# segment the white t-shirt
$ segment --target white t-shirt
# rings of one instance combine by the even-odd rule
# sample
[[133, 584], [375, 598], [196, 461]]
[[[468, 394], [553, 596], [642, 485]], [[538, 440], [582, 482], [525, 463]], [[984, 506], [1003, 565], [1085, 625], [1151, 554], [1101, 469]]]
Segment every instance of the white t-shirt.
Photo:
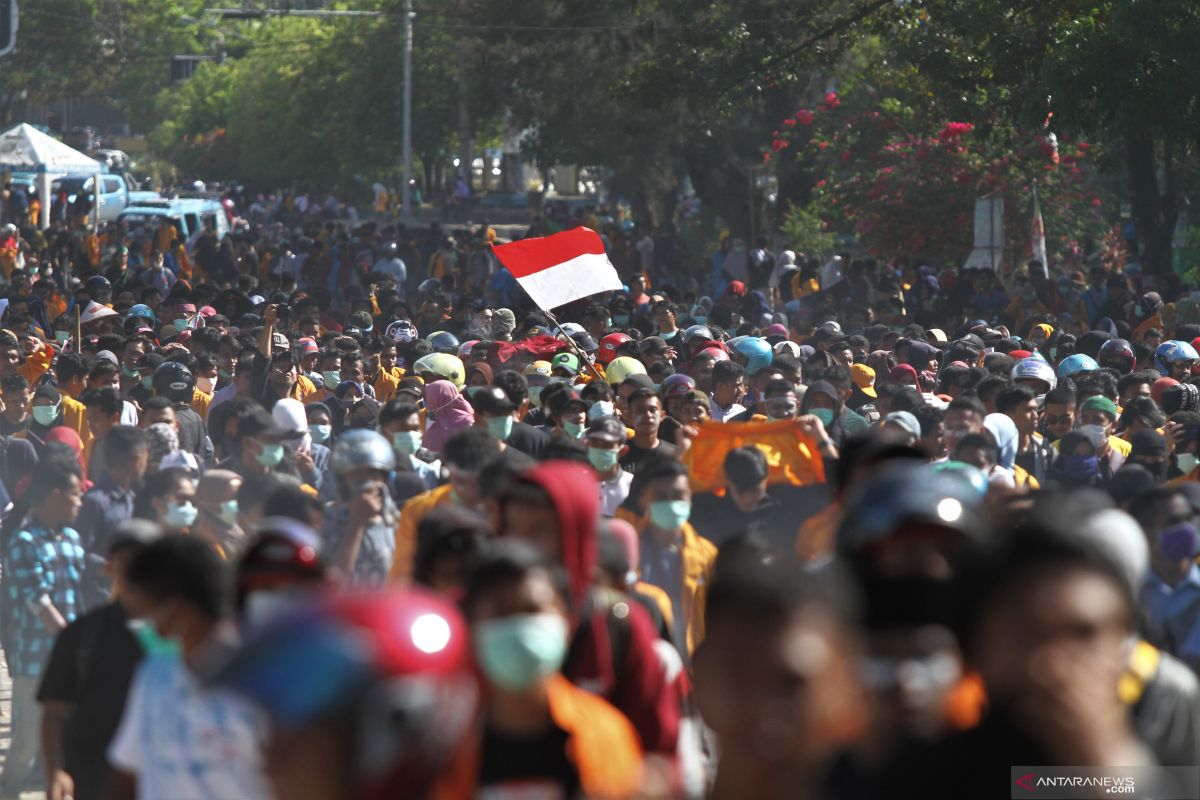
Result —
[[138, 800], [226, 800], [266, 800], [270, 795], [261, 760], [265, 722], [256, 707], [229, 691], [203, 688], [177, 655], [158, 655], [145, 658], [133, 680], [123, 718], [109, 750], [109, 760], [116, 768], [136, 774]]
[[624, 470], [618, 470], [616, 479], [602, 480], [600, 484], [600, 513], [603, 518], [613, 518], [617, 510], [628, 496], [631, 483], [633, 479], [633, 474]]

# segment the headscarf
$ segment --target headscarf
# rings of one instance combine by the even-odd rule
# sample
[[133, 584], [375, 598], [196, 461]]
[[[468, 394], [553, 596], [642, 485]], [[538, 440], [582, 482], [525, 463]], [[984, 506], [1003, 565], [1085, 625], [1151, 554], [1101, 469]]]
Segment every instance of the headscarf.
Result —
[[783, 273], [788, 270], [796, 268], [796, 255], [794, 251], [790, 250], [782, 250], [778, 257], [774, 269], [769, 277], [768, 284], [770, 288], [776, 289], [779, 287]]
[[997, 443], [998, 453], [997, 465], [1008, 470], [1012, 470], [1015, 462], [1019, 438], [1019, 433], [1013, 420], [1005, 414], [993, 413], [986, 416], [984, 422], [984, 428], [990, 432]]
[[866, 364], [875, 371], [876, 376], [890, 375], [892, 370], [893, 364], [891, 354], [888, 350], [877, 350], [870, 353], [867, 358]]
[[[1052, 474], [1061, 485], [1068, 487], [1076, 487], [1096, 485], [1101, 479], [1101, 466], [1095, 446], [1086, 434], [1079, 431], [1071, 431], [1060, 440], [1059, 453], [1052, 466]], [[1073, 455], [1080, 443], [1087, 443], [1092, 452], [1091, 456], [1081, 457]]]
[[491, 366], [483, 362], [477, 362], [470, 365], [467, 370], [467, 382], [469, 383], [473, 375], [477, 373], [483, 376], [487, 384], [490, 385], [494, 383], [494, 374]]
[[149, 457], [148, 470], [156, 470], [165, 456], [179, 449], [178, 435], [175, 428], [165, 423], [155, 423], [146, 428], [146, 433], [149, 439]]
[[805, 414], [809, 413], [817, 397], [824, 395], [833, 401], [834, 405], [832, 422], [826, 429], [827, 434], [836, 446], [840, 447], [844, 436], [841, 420], [844, 405], [837, 390], [827, 381], [822, 380], [815, 382], [808, 386], [801, 403], [800, 413]]
[[919, 377], [915, 368], [909, 364], [898, 364], [890, 370], [889, 374], [890, 378], [893, 383], [902, 384], [907, 383], [902, 379], [906, 377], [911, 377], [913, 386], [920, 391], [920, 386]]
[[73, 452], [82, 472], [82, 481], [85, 491], [91, 487], [92, 482], [88, 480], [87, 469], [87, 464], [83, 456], [83, 444], [78, 434], [74, 429], [64, 426], [58, 426], [51, 429], [46, 435], [44, 440], [46, 444], [55, 443], [68, 446]]
[[432, 382], [425, 387], [425, 404], [431, 423], [425, 433], [423, 443], [426, 448], [435, 452], [440, 452], [449, 438], [458, 431], [471, 427], [474, 423], [474, 410], [452, 382], [441, 380]]
[[563, 565], [567, 573], [573, 608], [580, 609], [586, 606], [584, 599], [593, 578], [593, 572], [597, 559], [597, 528], [599, 501], [598, 481], [594, 471], [585, 466], [573, 462], [559, 461], [547, 461], [523, 472], [520, 478], [541, 487], [549, 496], [559, 521], [559, 531]]

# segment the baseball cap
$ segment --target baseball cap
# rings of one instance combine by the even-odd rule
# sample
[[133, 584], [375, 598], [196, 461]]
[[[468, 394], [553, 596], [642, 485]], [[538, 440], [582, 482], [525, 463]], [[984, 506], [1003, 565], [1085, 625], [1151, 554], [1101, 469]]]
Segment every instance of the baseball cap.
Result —
[[357, 327], [365, 332], [370, 332], [373, 327], [373, 321], [371, 315], [364, 311], [357, 311], [350, 315], [350, 323], [353, 327]]
[[278, 425], [272, 415], [264, 410], [257, 409], [240, 420], [237, 429], [237, 436], [269, 440], [281, 441], [293, 437], [293, 432]]
[[921, 434], [920, 424], [914, 415], [906, 411], [895, 411], [890, 413], [884, 418], [884, 422], [889, 422], [898, 426], [915, 438], [920, 438]]
[[290, 346], [288, 338], [284, 334], [276, 332], [277, 333], [273, 333], [273, 345], [276, 349], [285, 350]]
[[479, 387], [469, 398], [474, 410], [489, 414], [504, 414], [511, 413], [517, 407], [500, 387], [494, 386]]
[[587, 409], [587, 403], [581, 399], [579, 392], [572, 387], [565, 387], [560, 390], [556, 391], [550, 395], [546, 403], [548, 411], [552, 414], [557, 414], [568, 408], [572, 404], [579, 405], [585, 412]]
[[585, 438], [594, 439], [611, 443], [622, 443], [626, 441], [626, 429], [620, 420], [612, 416], [605, 416], [594, 420], [586, 431]]
[[876, 374], [874, 369], [864, 364], [853, 364], [850, 369], [852, 379], [861, 392], [871, 398], [877, 398], [877, 393], [874, 386]]
[[665, 340], [661, 337], [657, 336], [648, 336], [641, 341], [639, 345], [639, 353], [646, 354], [661, 355], [667, 351], [669, 347]]
[[554, 356], [551, 363], [552, 369], [557, 369], [562, 368], [572, 375], [576, 375], [580, 370], [581, 365], [578, 357], [571, 353], [563, 352]]
[[585, 331], [571, 334], [570, 337], [583, 352], [588, 353], [596, 352], [599, 348], [598, 345], [593, 337]]
[[551, 363], [543, 360], [539, 360], [533, 362], [526, 366], [523, 372], [524, 376], [538, 376], [549, 377], [551, 373]]

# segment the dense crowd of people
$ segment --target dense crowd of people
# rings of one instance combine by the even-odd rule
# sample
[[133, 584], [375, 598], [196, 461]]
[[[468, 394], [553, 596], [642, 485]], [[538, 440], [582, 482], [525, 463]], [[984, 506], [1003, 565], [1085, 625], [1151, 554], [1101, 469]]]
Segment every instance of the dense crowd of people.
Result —
[[626, 288], [544, 313], [491, 254], [492, 227], [454, 231], [300, 216], [278, 205], [234, 217], [230, 235], [209, 227], [186, 240], [173, 227], [30, 230], [9, 225], [0, 234], [4, 296], [0, 343], [0, 641], [12, 681], [11, 742], [0, 780], [0, 799], [45, 782], [50, 800], [251, 798], [1008, 797], [1011, 765], [1193, 765], [1200, 761], [1200, 540], [1200, 292], [1102, 260], [1021, 268], [1011, 275], [837, 257], [827, 261], [729, 239], [703, 260], [689, 254], [670, 230], [640, 229], [601, 207], [549, 208], [529, 236], [584, 225], [600, 232]]

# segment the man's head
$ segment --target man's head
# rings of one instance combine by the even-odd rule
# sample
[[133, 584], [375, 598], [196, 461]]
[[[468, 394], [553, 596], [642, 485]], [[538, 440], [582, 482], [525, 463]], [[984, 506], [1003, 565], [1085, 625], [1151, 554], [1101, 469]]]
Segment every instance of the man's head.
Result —
[[144, 430], [137, 427], [119, 425], [110, 429], [99, 445], [102, 449], [104, 466], [109, 475], [121, 478], [121, 483], [136, 484], [142, 479], [146, 472], [149, 455], [149, 440]]
[[175, 412], [174, 406], [168, 398], [156, 396], [148, 399], [143, 403], [143, 410], [139, 417], [139, 427], [145, 428], [157, 423], [163, 423], [178, 429], [178, 422]]
[[1084, 400], [1080, 405], [1078, 414], [1080, 426], [1096, 426], [1101, 428], [1106, 435], [1111, 433], [1117, 417], [1117, 408], [1113, 401], [1101, 395], [1094, 395]]
[[459, 504], [468, 508], [477, 509], [481, 504], [479, 477], [480, 469], [500, 453], [498, 441], [485, 430], [478, 428], [469, 428], [453, 434], [447, 441], [442, 452], [442, 460], [448, 471], [448, 481]]
[[25, 377], [17, 373], [13, 373], [0, 378], [0, 394], [3, 398], [5, 418], [12, 423], [19, 423], [28, 418], [32, 395], [28, 382]]
[[662, 403], [657, 394], [650, 389], [640, 388], [630, 394], [627, 400], [627, 406], [629, 410], [629, 422], [637, 435], [645, 437], [657, 435], [662, 418]]
[[129, 587], [128, 604], [132, 615], [153, 624], [161, 637], [179, 639], [186, 654], [206, 642], [215, 624], [226, 616], [229, 597], [226, 566], [212, 547], [199, 538], [191, 536], [169, 536], [150, 544], [132, 560], [126, 575]]
[[97, 438], [102, 438], [115, 427], [119, 425], [124, 403], [118, 390], [106, 385], [104, 388], [89, 389], [81, 398], [86, 408], [85, 415], [92, 435]]
[[82, 504], [82, 472], [78, 462], [74, 458], [55, 454], [40, 461], [32, 472], [28, 494], [28, 501], [36, 519], [44, 525], [53, 529], [73, 524], [77, 517]]
[[648, 518], [653, 527], [663, 534], [677, 534], [690, 517], [692, 496], [688, 469], [676, 459], [663, 456], [656, 456], [643, 462], [631, 485], [629, 495], [644, 517]]
[[713, 399], [720, 407], [727, 408], [739, 402], [745, 392], [745, 386], [744, 369], [741, 365], [731, 361], [714, 364], [711, 378]]
[[752, 445], [731, 450], [726, 456], [723, 465], [723, 469], [727, 493], [738, 509], [745, 513], [753, 512], [761, 503], [766, 496], [769, 471], [768, 463], [762, 451]]
[[1020, 384], [1014, 384], [998, 392], [996, 399], [996, 405], [999, 413], [1009, 416], [1016, 426], [1019, 434], [1023, 437], [1031, 436], [1036, 430], [1038, 422], [1038, 404], [1034, 392], [1030, 387]]
[[[782, 559], [767, 563], [734, 550], [727, 555], [723, 549], [709, 589], [706, 610], [707, 636], [693, 655], [697, 701], [702, 714], [720, 742], [722, 767], [734, 781], [775, 781], [781, 795], [800, 785], [815, 785], [831, 759], [853, 739], [865, 721], [865, 708], [856, 663], [857, 650], [850, 600], [833, 573], [813, 575]], [[741, 790], [731, 785], [734, 796]]]

